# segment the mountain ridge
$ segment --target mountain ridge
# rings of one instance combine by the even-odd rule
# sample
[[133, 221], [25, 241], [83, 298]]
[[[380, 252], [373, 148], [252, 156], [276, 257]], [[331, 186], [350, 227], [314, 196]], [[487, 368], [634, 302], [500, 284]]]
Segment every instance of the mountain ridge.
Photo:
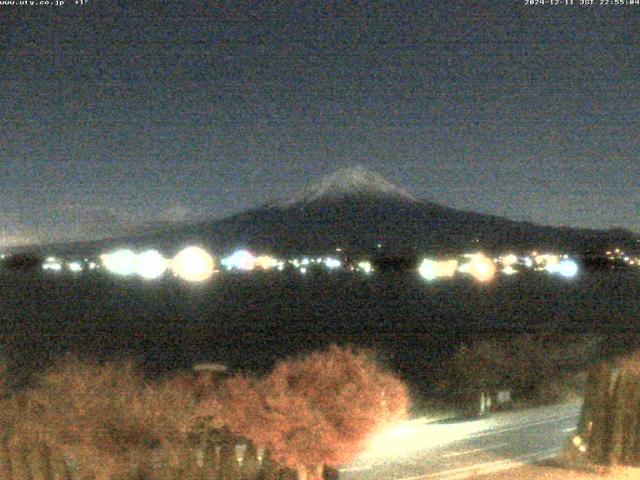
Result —
[[[158, 248], [171, 252], [188, 243], [196, 243], [212, 249], [215, 253], [224, 254], [238, 248], [247, 248], [276, 254], [329, 253], [339, 247], [357, 254], [376, 254], [403, 255], [419, 253], [458, 252], [484, 250], [493, 252], [539, 250], [555, 250], [569, 253], [606, 250], [616, 245], [638, 249], [640, 245], [640, 236], [629, 231], [617, 229], [603, 230], [538, 225], [531, 222], [515, 221], [505, 217], [455, 209], [427, 200], [420, 200], [377, 174], [357, 166], [335, 172], [301, 189], [290, 197], [219, 219], [209, 219], [196, 222], [164, 225], [160, 228], [93, 242], [75, 243], [77, 248], [96, 250], [119, 247]], [[72, 245], [66, 244], [60, 247], [69, 250]]]

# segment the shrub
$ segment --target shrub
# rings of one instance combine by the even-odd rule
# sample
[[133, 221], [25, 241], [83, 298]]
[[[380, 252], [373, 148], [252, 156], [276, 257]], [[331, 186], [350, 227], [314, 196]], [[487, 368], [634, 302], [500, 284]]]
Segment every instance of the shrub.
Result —
[[489, 391], [509, 387], [520, 400], [537, 403], [549, 403], [576, 396], [580, 391], [579, 372], [590, 362], [598, 351], [601, 341], [599, 337], [590, 335], [572, 336], [559, 336], [526, 334], [506, 339], [488, 339], [461, 346], [452, 357], [449, 375], [451, 379], [448, 383], [459, 394], [468, 394], [482, 390]]
[[[13, 398], [13, 411], [22, 418], [14, 423], [14, 431], [10, 442], [14, 445], [27, 445], [46, 444], [55, 456], [63, 457], [81, 475], [93, 476], [97, 479], [124, 478], [132, 472], [148, 472], [160, 457], [166, 469], [177, 468], [189, 451], [189, 435], [200, 418], [198, 407], [199, 395], [197, 381], [189, 382], [186, 378], [174, 377], [155, 384], [146, 381], [131, 362], [113, 362], [102, 365], [92, 364], [73, 359], [67, 359], [36, 379], [34, 386]], [[213, 421], [212, 414], [206, 421]]]
[[229, 413], [227, 421], [231, 429], [239, 434], [245, 434], [260, 446], [267, 446], [276, 461], [299, 472], [300, 478], [305, 478], [308, 472], [319, 477], [323, 464], [335, 465], [347, 462], [360, 452], [364, 442], [371, 433], [387, 424], [406, 418], [409, 404], [406, 386], [392, 374], [381, 369], [370, 353], [332, 346], [328, 349], [304, 356], [279, 362], [268, 376], [261, 380], [236, 377], [227, 381], [223, 401], [225, 412]]

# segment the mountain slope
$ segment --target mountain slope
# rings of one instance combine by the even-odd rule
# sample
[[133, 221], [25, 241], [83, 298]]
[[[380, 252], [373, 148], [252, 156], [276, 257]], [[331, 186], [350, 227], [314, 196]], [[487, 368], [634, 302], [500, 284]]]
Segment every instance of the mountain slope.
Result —
[[188, 243], [200, 243], [221, 254], [241, 247], [281, 254], [322, 253], [334, 252], [337, 247], [358, 254], [411, 255], [430, 252], [437, 253], [483, 250], [497, 252], [512, 250], [548, 249], [574, 253], [599, 252], [616, 245], [626, 248], [638, 248], [638, 236], [624, 230], [603, 231], [544, 226], [510, 220], [506, 218], [453, 209], [415, 198], [375, 173], [357, 167], [339, 171], [299, 191], [289, 198], [219, 220], [210, 220], [192, 224], [180, 224], [124, 238], [93, 243], [92, 249], [120, 246], [133, 246], [162, 248], [170, 252]]

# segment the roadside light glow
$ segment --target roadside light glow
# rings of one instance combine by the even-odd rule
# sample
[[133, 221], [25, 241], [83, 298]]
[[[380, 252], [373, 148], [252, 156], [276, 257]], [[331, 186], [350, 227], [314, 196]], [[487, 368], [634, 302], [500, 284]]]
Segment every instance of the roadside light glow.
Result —
[[425, 419], [409, 420], [392, 426], [373, 435], [366, 444], [364, 450], [357, 460], [364, 463], [376, 463], [406, 457], [427, 449], [437, 448], [467, 438], [471, 435], [490, 430], [494, 426], [490, 421], [484, 420], [471, 421], [454, 424], [425, 424]]
[[513, 265], [517, 263], [518, 259], [516, 255], [512, 254], [505, 255], [507, 256], [502, 257], [502, 263], [504, 267], [508, 267]]
[[71, 272], [75, 272], [75, 273], [83, 271], [82, 270], [82, 266], [80, 262], [71, 262], [68, 264], [68, 268]]
[[132, 251], [128, 249], [121, 249], [111, 253], [105, 254], [100, 257], [104, 267], [112, 273], [125, 276], [135, 273], [135, 266], [137, 258], [136, 254]]
[[156, 279], [161, 277], [166, 271], [168, 267], [168, 261], [156, 250], [148, 250], [141, 253], [137, 256], [135, 267], [135, 272], [143, 278], [146, 279]]
[[511, 265], [507, 265], [509, 266], [504, 267], [502, 271], [503, 274], [510, 275], [517, 274], [518, 272], [518, 271], [514, 269]]
[[256, 259], [253, 254], [246, 250], [239, 250], [234, 252], [231, 256], [227, 257], [221, 261], [222, 265], [229, 270], [233, 270], [234, 269], [248, 271], [253, 270], [256, 266]]
[[496, 269], [494, 262], [483, 254], [481, 253], [476, 253], [478, 254], [466, 255], [465, 256], [470, 258], [469, 262], [460, 266], [459, 271], [464, 273], [468, 273], [478, 281], [485, 282], [493, 279]]
[[214, 274], [214, 258], [207, 252], [199, 247], [191, 246], [180, 251], [171, 262], [171, 267], [174, 273], [183, 279], [190, 282], [200, 282], [208, 279]]
[[269, 270], [274, 268], [278, 266], [279, 262], [276, 258], [266, 255], [260, 255], [255, 260], [255, 267], [260, 268], [264, 270]]
[[337, 259], [329, 257], [324, 260], [324, 262], [327, 268], [332, 269], [340, 268], [341, 266], [341, 262]]
[[366, 261], [361, 261], [363, 262], [359, 262], [357, 266], [359, 271], [360, 271], [366, 274], [370, 274], [372, 271], [372, 266], [370, 262]]
[[557, 269], [558, 273], [562, 276], [566, 278], [571, 278], [577, 275], [578, 271], [578, 266], [575, 261], [569, 260], [564, 260], [558, 264]]
[[436, 267], [436, 262], [428, 259], [424, 259], [420, 265], [418, 270], [420, 275], [426, 280], [431, 281], [437, 278]]
[[424, 259], [420, 265], [418, 270], [420, 275], [426, 280], [430, 281], [440, 277], [453, 277], [458, 267], [458, 263], [457, 260], [440, 261], [436, 261], [429, 259]]
[[61, 271], [62, 269], [62, 264], [56, 260], [48, 260], [48, 261], [44, 263], [42, 267], [44, 270]]

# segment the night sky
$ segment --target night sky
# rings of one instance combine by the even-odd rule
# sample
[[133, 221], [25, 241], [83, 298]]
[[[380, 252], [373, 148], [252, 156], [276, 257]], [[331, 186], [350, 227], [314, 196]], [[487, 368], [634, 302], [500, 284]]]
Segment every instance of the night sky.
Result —
[[319, 177], [348, 166], [363, 165], [418, 196], [445, 205], [547, 224], [602, 228], [621, 226], [640, 232], [640, 6], [526, 6], [524, 0], [485, 2], [291, 2], [93, 1], [82, 7], [69, 0], [65, 6], [0, 6], [0, 245], [101, 236], [141, 222], [227, 215], [287, 195]]

